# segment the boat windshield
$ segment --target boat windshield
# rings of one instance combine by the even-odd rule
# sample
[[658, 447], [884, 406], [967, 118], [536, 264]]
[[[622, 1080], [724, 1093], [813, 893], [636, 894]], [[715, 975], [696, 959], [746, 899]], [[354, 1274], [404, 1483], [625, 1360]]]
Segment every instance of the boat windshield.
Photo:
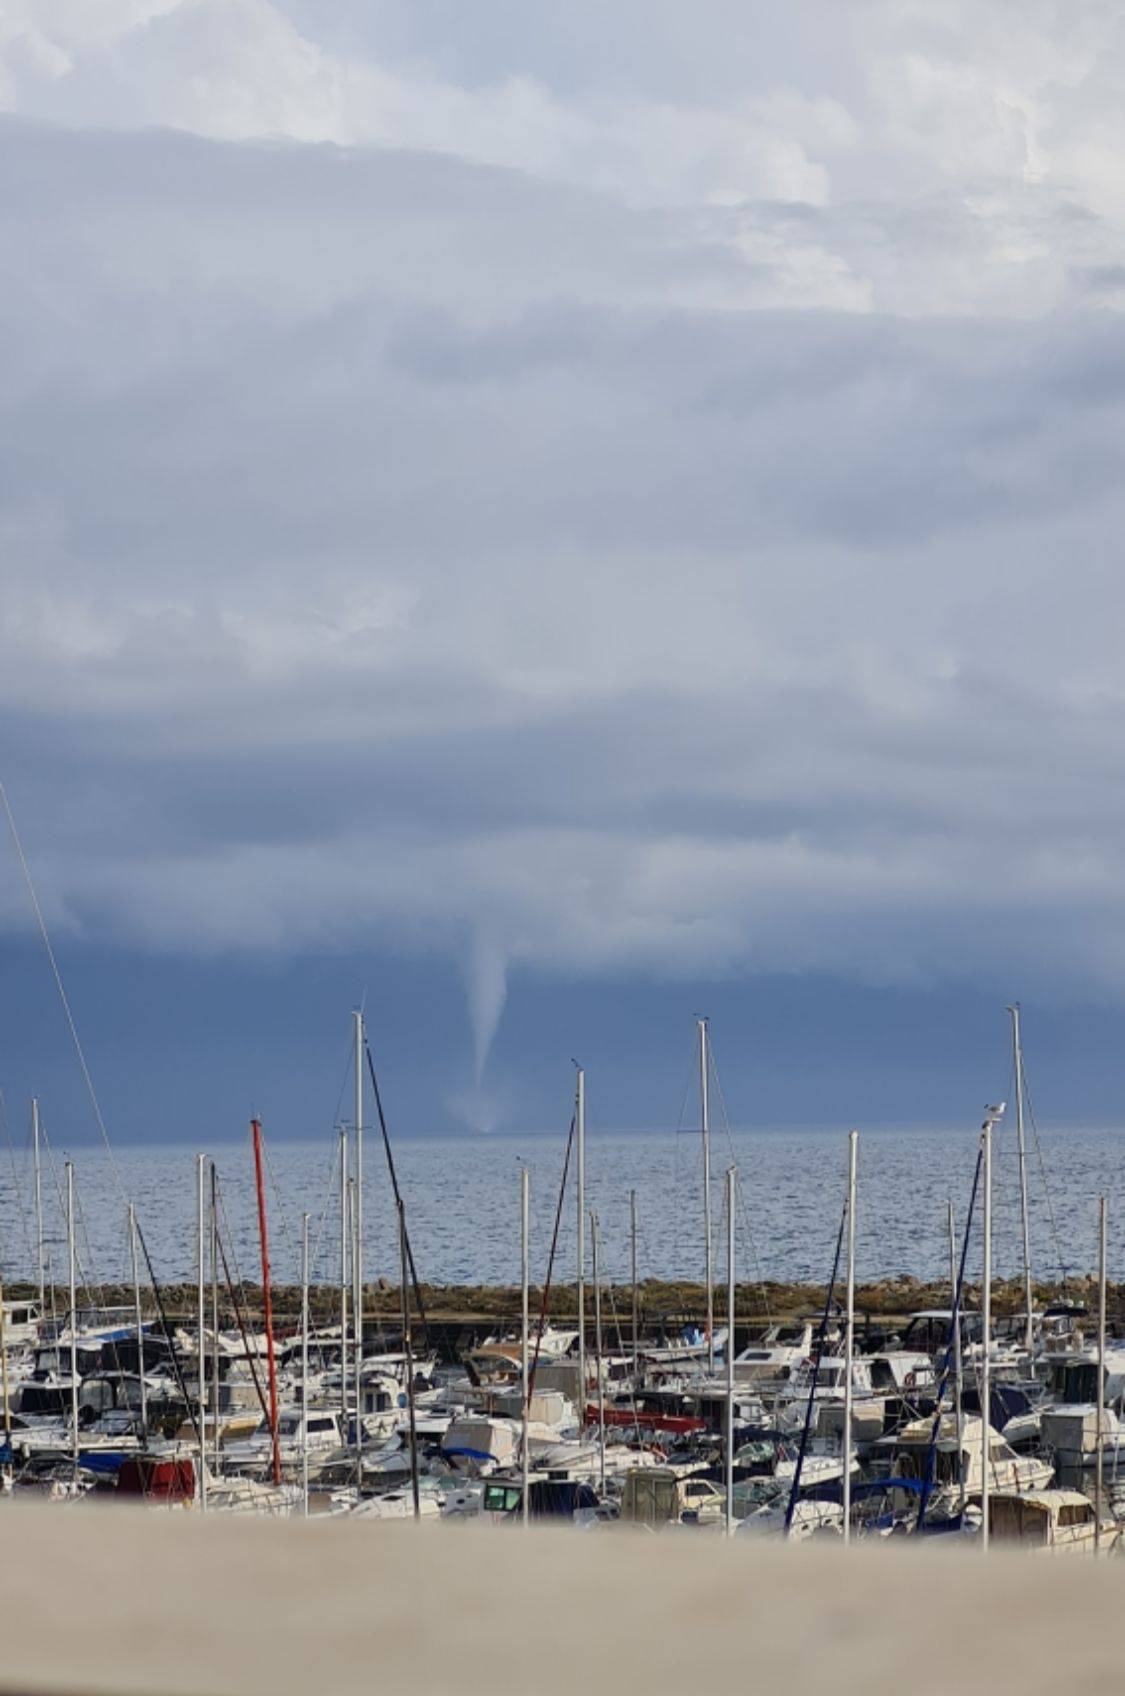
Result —
[[521, 1502], [521, 1491], [519, 1487], [499, 1484], [488, 1484], [485, 1489], [482, 1504], [484, 1512], [513, 1512], [519, 1509]]

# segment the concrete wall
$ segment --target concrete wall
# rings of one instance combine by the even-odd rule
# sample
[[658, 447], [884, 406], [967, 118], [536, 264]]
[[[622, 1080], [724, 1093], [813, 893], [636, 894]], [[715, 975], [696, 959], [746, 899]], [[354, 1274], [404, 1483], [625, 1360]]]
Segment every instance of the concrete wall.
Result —
[[405, 1524], [287, 1523], [84, 1503], [2, 1505], [3, 1621], [0, 1690], [15, 1692], [269, 1693], [273, 1696], [344, 1696], [361, 1691], [547, 1696], [610, 1692], [699, 1696], [711, 1690], [912, 1696], [1017, 1690], [1023, 1696], [1121, 1687], [1123, 1652], [1118, 1631], [1125, 1567], [1118, 1560], [1058, 1559], [931, 1547], [768, 1546], [688, 1532], [658, 1536], [612, 1530], [600, 1534]]

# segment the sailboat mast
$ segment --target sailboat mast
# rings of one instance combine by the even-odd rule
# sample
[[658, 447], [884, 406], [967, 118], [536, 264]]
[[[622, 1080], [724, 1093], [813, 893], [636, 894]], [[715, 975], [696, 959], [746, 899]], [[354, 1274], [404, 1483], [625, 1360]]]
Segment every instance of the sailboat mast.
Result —
[[[962, 1322], [958, 1304], [958, 1275], [954, 1207], [951, 1198], [947, 1204], [951, 1297], [951, 1311], [954, 1319], [953, 1336], [954, 1399], [955, 1421], [958, 1454], [963, 1455], [963, 1413], [962, 1390], [963, 1371], [962, 1358]], [[965, 1470], [962, 1463], [960, 1467], [960, 1510], [963, 1516], [965, 1506], [966, 1488]]]
[[263, 1315], [266, 1333], [269, 1392], [270, 1426], [272, 1439], [272, 1475], [275, 1486], [281, 1483], [281, 1470], [278, 1423], [278, 1387], [273, 1326], [268, 1237], [261, 1129], [260, 1121], [255, 1117], [251, 1122], [259, 1224], [262, 1276]]
[[595, 1309], [595, 1337], [599, 1431], [599, 1470], [600, 1488], [603, 1499], [606, 1492], [606, 1449], [605, 1386], [603, 1364], [602, 1311], [599, 1255], [600, 1247], [600, 1227], [597, 1213], [592, 1210], [590, 1215]]
[[37, 1255], [37, 1265], [40, 1311], [42, 1316], [45, 1306], [45, 1290], [46, 1286], [42, 1180], [41, 1167], [39, 1101], [33, 1097], [31, 1101], [31, 1116], [33, 1151]]
[[703, 1201], [706, 1275], [706, 1328], [708, 1373], [714, 1374], [714, 1283], [710, 1155], [710, 1120], [709, 1097], [710, 1068], [709, 1059], [708, 1020], [702, 1017], [698, 1020], [699, 1042], [699, 1069], [703, 1170]]
[[991, 1376], [991, 1293], [992, 1271], [992, 1143], [993, 1121], [990, 1114], [985, 1121], [982, 1132], [984, 1198], [983, 1205], [982, 1342], [981, 1390], [980, 1394], [982, 1423], [982, 1478], [981, 1482], [982, 1550], [988, 1552], [990, 1535], [991, 1439], [990, 1398]]
[[726, 1533], [733, 1537], [735, 1529], [734, 1508], [734, 1430], [736, 1277], [735, 1264], [735, 1207], [737, 1172], [735, 1166], [730, 1166], [726, 1175], [727, 1243], [727, 1302], [726, 1397], [724, 1455]]
[[1024, 1116], [1025, 1095], [1020, 1020], [1020, 1006], [1016, 1003], [1008, 1007], [1012, 1025], [1016, 1122], [1025, 1296], [1025, 1347], [1030, 1359], [1034, 1345], [1033, 1287], [1030, 1245], [1028, 1185]]
[[71, 1405], [72, 1429], [72, 1459], [77, 1469], [79, 1454], [79, 1415], [77, 1337], [77, 1305], [74, 1182], [74, 1170], [72, 1161], [66, 1161], [66, 1183], [68, 1258], [70, 1318], [69, 1324], [70, 1342]]
[[529, 1310], [529, 1173], [526, 1166], [522, 1166], [520, 1172], [521, 1307], [521, 1519], [524, 1526], [528, 1525], [530, 1516], [529, 1493], [530, 1488], [529, 1465], [530, 1381], [529, 1342], [530, 1323]]
[[846, 1268], [845, 1390], [844, 1407], [842, 1496], [843, 1514], [843, 1540], [846, 1547], [850, 1543], [851, 1519], [851, 1469], [853, 1446], [853, 1392], [855, 1289], [855, 1217], [857, 1178], [858, 1133], [852, 1130], [849, 1134]]
[[11, 1412], [8, 1357], [6, 1333], [6, 1316], [4, 1306], [4, 1290], [2, 1269], [0, 1271], [0, 1372], [3, 1406], [3, 1424], [6, 1454], [4, 1465], [5, 1478], [10, 1485], [11, 1479], [12, 1454], [11, 1443]]
[[635, 1189], [630, 1191], [630, 1243], [632, 1330], [632, 1372], [635, 1386], [638, 1374], [639, 1342], [638, 1332], [639, 1328], [638, 1272], [637, 1251], [637, 1216], [636, 1193]]
[[1098, 1318], [1098, 1390], [1096, 1432], [1095, 1513], [1095, 1552], [1100, 1554], [1104, 1480], [1104, 1459], [1103, 1448], [1105, 1428], [1106, 1374], [1105, 1360], [1106, 1350], [1107, 1247], [1107, 1201], [1104, 1193], [1099, 1199]]
[[220, 1371], [218, 1233], [217, 1170], [213, 1160], [210, 1166], [210, 1245], [212, 1280], [212, 1373], [211, 1392], [213, 1431], [212, 1451], [216, 1478], [220, 1470]]
[[580, 1401], [579, 1408], [580, 1429], [586, 1423], [587, 1387], [585, 1309], [585, 1078], [582, 1067], [576, 1069], [576, 1090], [575, 1107], [577, 1155], [577, 1279], [579, 1392]]
[[135, 1321], [137, 1344], [142, 1442], [148, 1444], [147, 1387], [143, 1321], [140, 1288], [136, 1217], [134, 1204], [128, 1203], [128, 1224], [134, 1297]]
[[340, 1336], [341, 1406], [342, 1425], [346, 1437], [348, 1409], [348, 1252], [349, 1230], [348, 1207], [348, 1131], [342, 1125], [339, 1132], [340, 1146]]
[[410, 1287], [408, 1281], [409, 1261], [408, 1238], [406, 1224], [405, 1204], [400, 1195], [397, 1200], [399, 1234], [400, 1285], [401, 1299], [402, 1333], [406, 1385], [413, 1516], [416, 1521], [420, 1518], [419, 1473], [414, 1381], [414, 1365], [410, 1303]]
[[[354, 1435], [356, 1466], [356, 1488], [360, 1490], [362, 1477], [362, 1451], [363, 1439], [361, 1357], [358, 1348], [358, 1339], [354, 1334], [353, 1323], [353, 1363], [355, 1394], [355, 1420]], [[349, 1179], [349, 1215], [352, 1249], [353, 1293], [353, 1320], [357, 1320], [358, 1310], [354, 1288], [356, 1245], [358, 1238], [358, 1208], [356, 1180], [354, 1176]]]
[[354, 1115], [355, 1143], [354, 1147], [355, 1183], [353, 1257], [354, 1291], [354, 1360], [357, 1418], [357, 1445], [359, 1441], [359, 1426], [363, 1357], [364, 1248], [363, 1225], [363, 1128], [364, 1106], [363, 1068], [364, 1048], [364, 1019], [362, 1011], [354, 1012]]
[[301, 1245], [301, 1393], [302, 1427], [301, 1471], [303, 1514], [307, 1518], [309, 1511], [309, 1264], [309, 1213], [302, 1213]]
[[207, 1512], [206, 1454], [205, 1449], [206, 1386], [205, 1307], [205, 1258], [204, 1207], [205, 1158], [201, 1152], [197, 1157], [197, 1362], [199, 1425], [199, 1486], [201, 1511]]

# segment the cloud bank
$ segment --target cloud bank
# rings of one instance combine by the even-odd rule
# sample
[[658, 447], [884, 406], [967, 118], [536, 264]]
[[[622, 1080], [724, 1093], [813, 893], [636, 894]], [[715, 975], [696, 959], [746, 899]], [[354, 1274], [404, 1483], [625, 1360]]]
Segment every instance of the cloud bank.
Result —
[[[367, 944], [461, 961], [472, 1009], [478, 1098], [511, 966], [566, 974], [824, 971], [879, 984], [964, 976], [1116, 997], [1124, 983], [1122, 586], [1125, 254], [1122, 213], [1124, 19], [1109, 5], [811, 5], [786, 22], [771, 5], [575, 5], [561, 23], [494, 0], [465, 20], [450, 4], [283, 5], [260, 0], [122, 0], [98, 8], [42, 1], [8, 8], [0, 32], [0, 359], [0, 695], [7, 781], [56, 927], [153, 950], [286, 952]], [[27, 924], [15, 877], [0, 881], [0, 922]]]

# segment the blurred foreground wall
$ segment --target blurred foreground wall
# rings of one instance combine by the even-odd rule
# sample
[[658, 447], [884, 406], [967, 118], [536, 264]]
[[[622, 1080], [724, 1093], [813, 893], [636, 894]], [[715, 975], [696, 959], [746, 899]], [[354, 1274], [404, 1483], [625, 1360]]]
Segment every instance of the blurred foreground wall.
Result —
[[1038, 1693], [1121, 1688], [1125, 1561], [981, 1554], [965, 1547], [781, 1547], [691, 1533], [656, 1536], [612, 1530], [600, 1534], [405, 1524], [287, 1523], [110, 1506], [5, 1504], [0, 1513], [4, 1619], [0, 1687], [4, 1692], [268, 1693], [273, 1696], [345, 1696], [354, 1691], [596, 1696], [603, 1691], [694, 1696], [711, 1689], [955, 1696], [960, 1691]]

